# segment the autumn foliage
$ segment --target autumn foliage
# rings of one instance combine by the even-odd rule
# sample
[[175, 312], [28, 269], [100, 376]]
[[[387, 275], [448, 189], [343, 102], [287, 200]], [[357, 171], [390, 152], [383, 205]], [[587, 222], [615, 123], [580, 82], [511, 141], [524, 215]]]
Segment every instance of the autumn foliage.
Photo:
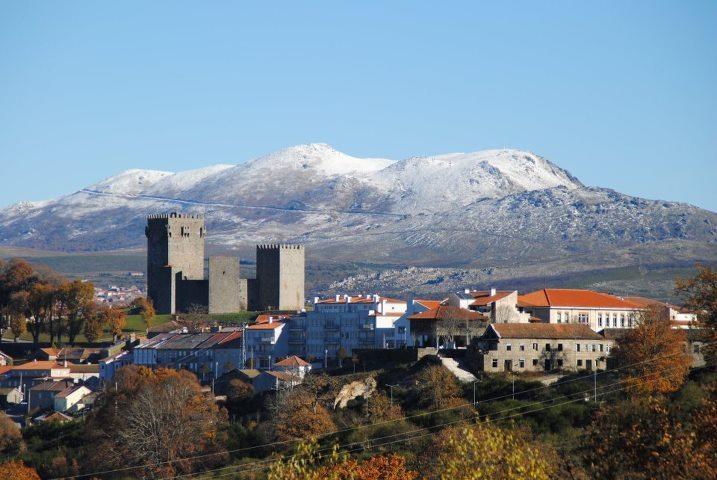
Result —
[[613, 354], [625, 375], [625, 384], [632, 393], [667, 393], [676, 391], [683, 383], [689, 371], [691, 361], [685, 350], [686, 337], [683, 331], [672, 328], [669, 318], [664, 310], [657, 307], [650, 307], [641, 313], [636, 328], [630, 330], [618, 341], [618, 345]]
[[7, 461], [9, 462], [0, 463], [0, 479], [25, 480], [41, 480], [35, 469], [27, 466], [20, 460]]

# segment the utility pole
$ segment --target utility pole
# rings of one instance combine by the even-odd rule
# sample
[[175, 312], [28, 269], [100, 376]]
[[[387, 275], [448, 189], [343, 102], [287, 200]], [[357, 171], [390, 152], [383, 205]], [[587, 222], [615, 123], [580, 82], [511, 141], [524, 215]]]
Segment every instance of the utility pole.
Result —
[[476, 404], [476, 384], [478, 381], [479, 380], [475, 380], [474, 382], [473, 380], [473, 406], [477, 405]]
[[512, 399], [515, 399], [515, 379], [513, 379], [512, 382]]
[[393, 389], [395, 386], [399, 386], [397, 384], [395, 385], [386, 384], [386, 386], [388, 386], [390, 390], [390, 404], [393, 405]]
[[247, 324], [243, 322], [242, 327], [242, 356], [241, 369], [247, 368], [246, 367], [246, 332]]
[[595, 369], [593, 377], [594, 381], [594, 400], [597, 404], [597, 372]]

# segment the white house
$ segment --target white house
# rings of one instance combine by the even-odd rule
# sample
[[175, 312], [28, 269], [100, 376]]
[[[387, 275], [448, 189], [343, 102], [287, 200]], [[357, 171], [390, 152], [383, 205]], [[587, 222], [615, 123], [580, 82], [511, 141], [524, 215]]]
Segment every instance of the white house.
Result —
[[68, 387], [55, 395], [54, 400], [54, 411], [65, 412], [70, 410], [84, 398], [84, 397], [92, 392], [90, 389], [83, 385], [75, 385]]

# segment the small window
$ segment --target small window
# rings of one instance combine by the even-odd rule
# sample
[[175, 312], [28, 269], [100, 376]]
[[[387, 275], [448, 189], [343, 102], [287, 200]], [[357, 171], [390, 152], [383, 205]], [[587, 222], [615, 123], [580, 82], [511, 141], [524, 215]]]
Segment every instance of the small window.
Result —
[[558, 343], [557, 347], [558, 351], [562, 351], [563, 349], [563, 345], [562, 343]]
[[551, 351], [551, 346], [549, 343], [545, 345], [545, 350], [547, 351]]
[[694, 344], [693, 347], [693, 353], [698, 354], [700, 353], [700, 345], [698, 344]]
[[581, 346], [578, 342], [578, 344], [576, 344], [576, 351], [579, 352], [581, 351]]
[[510, 344], [506, 344], [506, 351], [511, 351], [512, 349], [512, 345]]
[[534, 343], [532, 344], [533, 348], [534, 351], [538, 351], [538, 343]]
[[623, 314], [621, 314], [620, 319], [620, 325], [621, 327], [625, 327], [625, 315]]
[[603, 344], [599, 344], [599, 351], [602, 352], [603, 352], [604, 348]]
[[557, 366], [560, 368], [564, 367], [563, 366], [563, 361], [562, 359], [558, 359], [557, 362]]
[[525, 351], [525, 345], [521, 344], [519, 348], [521, 352], [522, 351]]
[[561, 323], [562, 321], [562, 314], [563, 313], [559, 312], [557, 314], [557, 323]]
[[577, 362], [577, 366], [580, 367], [584, 364], [583, 363], [582, 359], [578, 359]]
[[497, 368], [498, 366], [498, 360], [496, 359], [492, 359], [492, 368]]
[[538, 364], [538, 359], [533, 359], [532, 361], [532, 365], [535, 366], [539, 365]]
[[519, 368], [523, 369], [524, 367], [525, 369], [525, 360], [523, 359], [519, 359]]

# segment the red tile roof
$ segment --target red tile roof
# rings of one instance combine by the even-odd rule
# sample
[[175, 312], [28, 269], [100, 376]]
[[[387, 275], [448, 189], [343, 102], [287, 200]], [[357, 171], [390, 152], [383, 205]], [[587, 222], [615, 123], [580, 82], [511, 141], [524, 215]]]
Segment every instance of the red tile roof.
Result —
[[278, 328], [283, 325], [284, 325], [284, 323], [279, 321], [273, 321], [272, 323], [268, 323], [252, 324], [247, 327], [247, 329], [252, 330], [272, 330]]
[[269, 323], [270, 319], [273, 321], [289, 319], [290, 315], [282, 314], [261, 314], [257, 316], [253, 324], [258, 324]]
[[430, 309], [438, 307], [444, 301], [438, 300], [413, 299], [415, 303], [418, 303], [428, 309]]
[[294, 355], [275, 363], [276, 366], [289, 367], [296, 367], [309, 366], [310, 364], [299, 357]]
[[55, 360], [48, 360], [46, 361], [32, 361], [21, 365], [17, 365], [13, 366], [13, 370], [39, 370], [62, 369], [70, 369], [70, 363], [66, 368], [62, 364], [58, 364]]
[[490, 295], [490, 292], [471, 292], [475, 299], [470, 305], [473, 306], [484, 306], [497, 301], [513, 293], [513, 291], [499, 291], [494, 295]]
[[463, 309], [456, 306], [440, 305], [436, 307], [413, 315], [408, 320], [445, 320], [450, 319], [482, 321], [488, 321], [488, 318], [482, 314], [474, 311]]
[[491, 328], [502, 338], [539, 339], [583, 339], [604, 340], [602, 336], [595, 332], [586, 325], [580, 324], [519, 323], [501, 323], [499, 324], [490, 324], [489, 329]]
[[591, 290], [569, 289], [544, 289], [519, 296], [519, 302], [532, 306], [541, 307], [570, 307], [603, 308], [637, 309], [642, 308], [637, 304], [616, 296]]

